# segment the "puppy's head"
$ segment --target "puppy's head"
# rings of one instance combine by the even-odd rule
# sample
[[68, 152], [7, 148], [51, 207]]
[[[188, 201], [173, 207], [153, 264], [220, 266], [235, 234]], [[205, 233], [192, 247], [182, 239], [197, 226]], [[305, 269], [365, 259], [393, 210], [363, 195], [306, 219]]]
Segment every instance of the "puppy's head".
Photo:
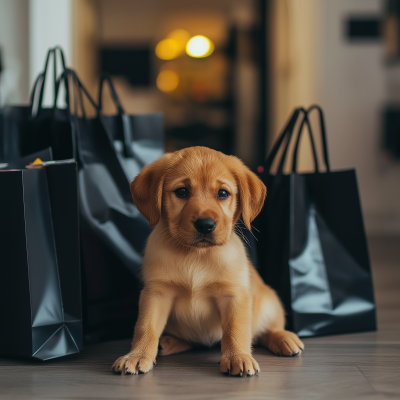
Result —
[[261, 210], [266, 196], [266, 188], [259, 178], [253, 173], [237, 158], [203, 147], [193, 147], [166, 154], [142, 170], [131, 183], [131, 191], [134, 203], [140, 211], [148, 220], [151, 226], [155, 225], [162, 219], [166, 222], [169, 238], [179, 245], [201, 248], [224, 244], [228, 239], [241, 213], [245, 224], [251, 230], [251, 223]]

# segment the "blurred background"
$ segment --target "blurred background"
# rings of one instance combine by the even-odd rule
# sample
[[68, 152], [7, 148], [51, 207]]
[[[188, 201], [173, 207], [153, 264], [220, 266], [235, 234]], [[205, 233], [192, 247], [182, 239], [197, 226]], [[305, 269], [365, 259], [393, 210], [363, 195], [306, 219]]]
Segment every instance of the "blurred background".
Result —
[[[0, 104], [26, 104], [35, 79], [43, 69], [47, 49], [59, 44], [66, 53], [68, 65], [76, 70], [91, 94], [97, 97], [99, 76], [103, 71], [111, 74], [125, 110], [137, 114], [161, 111], [165, 112], [166, 148], [170, 151], [193, 145], [204, 145], [239, 157], [254, 170], [260, 165], [293, 108], [319, 103], [325, 111], [332, 170], [356, 168], [358, 176], [367, 233], [371, 235], [392, 235], [400, 233], [400, 6], [398, 0], [204, 0], [197, 2], [172, 0], [0, 0]], [[301, 146], [300, 171], [309, 171], [313, 168], [307, 137], [303, 135]], [[107, 90], [103, 102], [106, 113], [115, 113]], [[47, 103], [51, 104], [51, 87], [46, 87]], [[318, 133], [318, 121], [313, 121], [314, 131]]]

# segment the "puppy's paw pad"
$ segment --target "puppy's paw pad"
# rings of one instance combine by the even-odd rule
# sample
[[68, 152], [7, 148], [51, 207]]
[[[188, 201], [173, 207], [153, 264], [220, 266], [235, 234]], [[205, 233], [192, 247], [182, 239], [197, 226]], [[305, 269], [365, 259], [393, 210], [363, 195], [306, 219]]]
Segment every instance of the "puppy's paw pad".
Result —
[[227, 353], [223, 354], [220, 360], [220, 371], [225, 374], [242, 377], [245, 376], [252, 376], [256, 374], [261, 370], [256, 360], [250, 354], [242, 353]]
[[297, 335], [292, 332], [286, 331], [279, 331], [277, 332], [273, 332], [269, 334], [268, 342], [268, 346], [269, 350], [275, 354], [280, 356], [293, 357], [299, 355], [303, 351], [304, 347], [303, 342], [299, 339]]
[[142, 374], [146, 373], [152, 369], [155, 364], [155, 361], [149, 357], [145, 355], [141, 355], [128, 353], [127, 355], [121, 357], [113, 364], [112, 369], [115, 373], [130, 375]]

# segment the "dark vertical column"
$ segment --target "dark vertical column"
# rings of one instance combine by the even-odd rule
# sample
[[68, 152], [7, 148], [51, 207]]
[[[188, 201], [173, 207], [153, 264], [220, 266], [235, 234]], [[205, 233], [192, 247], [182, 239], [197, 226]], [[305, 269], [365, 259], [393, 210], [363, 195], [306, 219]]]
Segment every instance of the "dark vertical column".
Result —
[[269, 0], [258, 0], [258, 9], [260, 17], [257, 39], [258, 46], [260, 78], [260, 90], [259, 94], [260, 110], [260, 114], [258, 127], [258, 131], [256, 136], [255, 151], [257, 165], [260, 165], [266, 159], [266, 152], [268, 132], [268, 94], [269, 90], [268, 83], [268, 52], [267, 29], [267, 17]]

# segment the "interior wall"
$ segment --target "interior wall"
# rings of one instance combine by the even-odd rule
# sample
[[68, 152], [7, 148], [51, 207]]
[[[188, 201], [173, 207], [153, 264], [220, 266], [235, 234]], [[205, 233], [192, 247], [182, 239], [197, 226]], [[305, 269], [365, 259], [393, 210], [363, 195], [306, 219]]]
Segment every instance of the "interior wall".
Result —
[[[73, 66], [81, 80], [90, 94], [95, 98], [98, 92], [98, 64], [97, 55], [99, 35], [99, 16], [97, 0], [73, 0], [72, 7], [72, 44]], [[88, 101], [84, 99], [85, 109], [90, 115], [94, 113], [90, 106]]]
[[[274, 0], [272, 15], [275, 21], [271, 32], [272, 58], [273, 62], [271, 77], [272, 92], [270, 101], [273, 119], [270, 130], [274, 133], [271, 144], [294, 106], [318, 103], [324, 108], [331, 165], [332, 170], [356, 168], [366, 228], [369, 234], [381, 234], [400, 233], [400, 166], [394, 166], [383, 171], [379, 164], [381, 129], [381, 111], [388, 97], [386, 85], [386, 72], [384, 64], [384, 48], [382, 41], [354, 42], [347, 41], [344, 34], [346, 18], [352, 15], [382, 15], [383, 0], [301, 0], [301, 6], [297, 0]], [[305, 140], [301, 152], [301, 170], [312, 169], [311, 154]]]
[[[32, 87], [39, 73], [43, 71], [46, 56], [48, 49], [57, 45], [61, 46], [65, 54], [67, 65], [73, 65], [72, 52], [72, 44], [73, 36], [72, 31], [73, 27], [72, 22], [72, 4], [73, 0], [29, 0], [29, 87]], [[52, 85], [46, 84], [45, 90], [44, 105], [51, 106], [54, 98]]]
[[0, 85], [1, 101], [1, 105], [5, 103], [27, 104], [29, 92], [29, 0], [0, 0], [0, 47], [3, 67], [2, 78]]
[[384, 62], [384, 46], [382, 42], [352, 43], [345, 41], [343, 33], [344, 18], [349, 15], [369, 14], [378, 15], [382, 13], [384, 4], [383, 0], [341, 0], [333, 2], [324, 0], [322, 11], [324, 34], [320, 50], [323, 61], [321, 83], [321, 102], [326, 110], [326, 117], [332, 166], [336, 169], [356, 168], [367, 230], [370, 234], [379, 233], [400, 233], [400, 166], [394, 166], [382, 171], [379, 160], [382, 130], [381, 117], [382, 109], [388, 99], [388, 91], [386, 86], [387, 72]]
[[[128, 0], [97, 0], [101, 11], [101, 39], [103, 43], [118, 43], [139, 44], [161, 39], [178, 26], [189, 31], [192, 35], [203, 34], [211, 38], [217, 45], [225, 40], [227, 31], [224, 26], [224, 22], [236, 18], [238, 9], [242, 15], [248, 13], [247, 8], [253, 6], [254, 0], [204, 0], [200, 2], [184, 2], [180, 0], [148, 0], [139, 2]], [[160, 36], [155, 38], [155, 33]], [[204, 23], [205, 19], [208, 23]]]
[[[321, 57], [317, 50], [320, 46], [320, 27], [321, 0], [271, 0], [269, 14], [269, 22], [270, 28], [269, 32], [270, 64], [270, 96], [269, 103], [271, 107], [269, 131], [271, 133], [268, 144], [270, 148], [284, 126], [294, 108], [300, 106], [307, 107], [317, 101], [320, 97], [320, 89]], [[313, 170], [313, 163], [311, 159], [311, 150], [307, 135], [302, 135], [307, 138], [303, 139], [300, 147], [299, 168], [303, 171]], [[285, 170], [288, 171], [291, 164], [291, 158], [288, 157]]]
[[[1, 92], [2, 102], [16, 104], [27, 104], [32, 87], [39, 73], [43, 70], [46, 56], [48, 49], [59, 44], [64, 50], [66, 57], [67, 65], [73, 65], [72, 52], [72, 0], [0, 0], [0, 42], [4, 70], [2, 74]], [[52, 85], [46, 84], [44, 104], [48, 106], [53, 104], [53, 90]]]

